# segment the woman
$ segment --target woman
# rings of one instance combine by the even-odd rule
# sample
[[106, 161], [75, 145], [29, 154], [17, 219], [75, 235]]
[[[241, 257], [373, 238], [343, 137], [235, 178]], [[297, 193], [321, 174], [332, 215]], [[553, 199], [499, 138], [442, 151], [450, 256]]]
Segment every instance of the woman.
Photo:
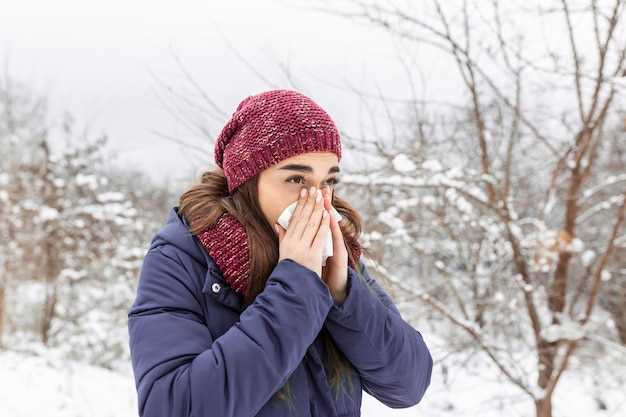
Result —
[[[341, 154], [340, 133], [327, 113], [309, 98], [293, 90], [272, 90], [248, 97], [241, 102], [215, 142], [215, 159], [219, 169], [203, 173], [201, 181], [185, 191], [153, 239], [142, 264], [136, 298], [127, 315], [133, 369], [138, 396], [138, 410], [141, 417], [360, 416], [362, 389], [394, 409], [418, 404], [430, 382], [433, 361], [420, 333], [405, 322], [389, 296], [368, 273], [362, 260], [358, 238], [362, 223], [357, 213], [334, 193]], [[297, 204], [286, 229], [276, 224], [281, 212], [296, 200]], [[324, 258], [324, 241], [331, 234], [333, 255]], [[340, 223], [329, 213], [333, 208], [344, 217]]]

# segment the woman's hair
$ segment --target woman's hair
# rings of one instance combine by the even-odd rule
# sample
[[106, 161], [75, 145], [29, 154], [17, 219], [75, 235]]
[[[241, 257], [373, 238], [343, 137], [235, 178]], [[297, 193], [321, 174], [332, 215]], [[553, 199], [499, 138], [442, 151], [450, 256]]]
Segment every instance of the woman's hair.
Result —
[[[233, 194], [229, 196], [226, 178], [220, 167], [201, 173], [199, 182], [193, 184], [179, 196], [179, 210], [188, 222], [191, 233], [196, 236], [211, 225], [225, 212], [232, 214], [241, 222], [247, 232], [250, 260], [250, 270], [248, 286], [244, 294], [244, 305], [250, 305], [258, 294], [263, 291], [266, 282], [278, 261], [279, 255], [279, 240], [272, 226], [267, 221], [260, 208], [257, 191], [258, 175], [252, 178], [237, 188]], [[352, 391], [352, 377], [356, 372], [340, 350], [336, 348], [332, 339], [326, 328], [322, 327], [320, 335], [327, 353], [326, 358], [329, 371], [329, 384], [333, 389], [336, 398], [344, 386], [342, 381], [346, 378]], [[350, 246], [356, 243], [362, 229], [362, 221], [360, 216], [347, 202], [336, 195], [334, 190], [331, 205], [346, 219], [340, 225], [346, 246], [350, 265], [359, 266], [359, 260], [354, 258]], [[292, 406], [289, 380], [272, 398], [285, 400]], [[366, 248], [361, 248], [363, 252], [367, 254]], [[357, 266], [357, 272], [359, 276], [361, 272]]]

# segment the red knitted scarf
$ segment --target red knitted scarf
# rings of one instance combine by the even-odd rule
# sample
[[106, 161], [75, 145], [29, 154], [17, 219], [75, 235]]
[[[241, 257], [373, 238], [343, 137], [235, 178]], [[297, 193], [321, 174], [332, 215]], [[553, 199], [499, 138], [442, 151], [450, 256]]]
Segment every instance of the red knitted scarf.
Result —
[[[244, 227], [237, 218], [229, 213], [224, 213], [215, 223], [199, 233], [198, 238], [207, 252], [215, 261], [226, 281], [237, 293], [244, 294], [249, 282], [249, 248], [247, 234]], [[361, 246], [356, 239], [346, 238], [347, 244], [355, 259], [358, 260], [361, 254]], [[355, 265], [350, 262], [350, 266], [355, 269]]]

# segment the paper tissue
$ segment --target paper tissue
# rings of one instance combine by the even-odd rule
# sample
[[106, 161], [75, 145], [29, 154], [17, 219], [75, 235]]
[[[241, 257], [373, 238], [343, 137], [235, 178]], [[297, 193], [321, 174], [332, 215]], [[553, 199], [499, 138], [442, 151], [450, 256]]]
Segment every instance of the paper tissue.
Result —
[[[277, 221], [283, 228], [287, 229], [290, 220], [297, 205], [298, 201], [296, 200], [284, 209]], [[326, 236], [325, 243], [322, 254], [322, 265], [325, 266], [327, 258], [333, 255], [333, 242], [330, 228]], [[331, 206], [331, 214], [339, 221], [343, 218], [335, 208]]]

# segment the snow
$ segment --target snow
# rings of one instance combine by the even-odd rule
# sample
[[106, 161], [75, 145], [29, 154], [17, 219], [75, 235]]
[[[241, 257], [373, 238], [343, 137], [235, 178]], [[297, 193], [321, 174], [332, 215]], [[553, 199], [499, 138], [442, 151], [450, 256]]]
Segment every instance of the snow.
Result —
[[79, 363], [61, 360], [58, 351], [45, 349], [37, 349], [37, 354], [8, 351], [0, 353], [0, 388], [3, 398], [0, 402], [0, 415], [10, 417], [44, 416], [49, 417], [70, 417], [89, 416], [93, 417], [126, 416], [137, 416], [136, 407], [137, 402], [134, 381], [131, 374], [119, 372], [113, 372], [106, 369]]
[[512, 223], [511, 222], [510, 227], [512, 234], [518, 238], [520, 238], [523, 236], [523, 232], [521, 228], [517, 225]]
[[422, 163], [422, 168], [432, 171], [441, 171], [442, 167], [440, 163], [436, 160], [427, 160]]
[[617, 86], [626, 88], [626, 77], [622, 76], [616, 76], [608, 79], [609, 82]]
[[104, 192], [106, 193], [101, 193], [96, 196], [97, 200], [104, 203], [109, 202], [119, 201], [123, 201], [126, 199], [125, 195], [119, 192]]
[[27, 210], [36, 210], [40, 208], [39, 204], [31, 199], [26, 199], [22, 202], [21, 207]]
[[396, 155], [392, 161], [393, 166], [396, 171], [401, 172], [413, 172], [416, 170], [416, 166], [414, 162], [406, 155], [401, 153], [401, 154]]
[[579, 238], [575, 238], [566, 246], [566, 250], [570, 251], [571, 252], [581, 252], [583, 251], [585, 246], [584, 242], [580, 239]]
[[540, 387], [539, 386], [535, 384], [531, 384], [529, 388], [535, 398], [540, 399], [545, 397], [546, 393], [545, 389]]
[[595, 253], [593, 250], [589, 249], [582, 253], [581, 257], [582, 265], [586, 267], [590, 265], [591, 263], [595, 258]]
[[493, 176], [493, 175], [482, 173], [484, 174], [481, 174], [480, 178], [486, 182], [496, 185], [497, 185], [497, 181]]
[[66, 268], [60, 271], [59, 278], [61, 279], [66, 278], [70, 280], [78, 280], [86, 276], [86, 271], [82, 270], [77, 270], [69, 268]]
[[541, 336], [550, 342], [560, 340], [575, 340], [582, 339], [588, 331], [589, 326], [589, 322], [583, 326], [579, 323], [564, 315], [560, 324], [552, 324], [542, 329]]
[[56, 209], [46, 206], [41, 206], [39, 210], [39, 215], [37, 216], [37, 220], [41, 222], [43, 222], [53, 220], [58, 218], [59, 214], [59, 213]]
[[87, 185], [90, 189], [94, 190], [98, 188], [98, 184], [97, 177], [94, 175], [87, 175], [80, 173], [76, 176], [76, 184], [80, 186]]
[[618, 175], [609, 175], [602, 183], [584, 191], [582, 195], [586, 198], [590, 197], [599, 191], [609, 186], [622, 182], [626, 181], [626, 174], [622, 174]]
[[404, 228], [404, 224], [397, 216], [398, 212], [398, 208], [392, 206], [386, 210], [379, 213], [378, 217], [380, 221], [386, 224], [393, 229], [399, 230]]
[[[28, 350], [0, 352], [0, 389], [2, 393], [0, 404], [0, 416], [17, 417], [43, 416], [50, 417], [134, 417], [138, 416], [135, 384], [130, 366], [114, 372], [103, 368], [77, 362], [62, 360], [62, 353], [33, 344]], [[363, 391], [362, 417], [385, 417], [396, 416], [429, 417], [500, 417], [517, 416], [534, 417], [534, 408], [529, 396], [508, 382], [489, 360], [481, 353], [458, 355], [457, 359], [442, 361], [447, 355], [448, 343], [425, 329], [419, 329], [431, 351], [435, 363], [429, 388], [419, 404], [405, 409], [391, 409]], [[626, 415], [626, 402], [619, 381], [614, 381], [611, 366], [598, 364], [597, 374], [572, 370], [565, 373], [554, 395], [554, 414], [563, 417], [605, 417]], [[533, 355], [521, 355], [520, 366], [531, 365], [534, 361]], [[539, 397], [543, 391], [530, 381], [529, 389]], [[597, 403], [599, 399], [608, 407], [599, 411]], [[614, 364], [616, 357], [605, 359]]]

